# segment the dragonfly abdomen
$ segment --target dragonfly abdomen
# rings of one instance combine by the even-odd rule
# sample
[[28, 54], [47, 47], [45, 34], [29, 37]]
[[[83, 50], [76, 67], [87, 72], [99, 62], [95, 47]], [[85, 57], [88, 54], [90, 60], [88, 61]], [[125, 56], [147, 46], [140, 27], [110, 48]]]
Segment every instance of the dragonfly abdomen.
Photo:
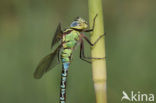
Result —
[[60, 103], [65, 103], [66, 99], [66, 85], [68, 70], [69, 66], [71, 61], [72, 49], [68, 48], [63, 48], [61, 55], [62, 67], [61, 81], [60, 92]]
[[63, 62], [62, 69], [61, 80], [60, 93], [60, 103], [65, 103], [66, 99], [66, 86], [67, 76], [68, 70], [70, 63], [68, 62], [64, 63]]
[[66, 84], [68, 72], [68, 69], [70, 65], [72, 52], [72, 49], [68, 48], [63, 48], [62, 52], [61, 53], [62, 68], [61, 80], [60, 91], [60, 103], [65, 103], [66, 99]]
[[64, 49], [63, 48], [61, 55], [61, 59], [62, 63], [69, 62], [71, 61], [72, 49], [66, 49], [68, 48]]
[[[77, 43], [79, 39], [79, 32], [69, 29], [67, 29], [63, 35], [62, 44], [61, 58], [62, 64], [62, 70], [61, 79], [60, 94], [60, 103], [65, 103], [66, 99], [66, 86], [67, 76], [68, 72], [67, 74], [71, 61], [71, 58], [73, 50]], [[70, 31], [69, 33], [67, 32]]]

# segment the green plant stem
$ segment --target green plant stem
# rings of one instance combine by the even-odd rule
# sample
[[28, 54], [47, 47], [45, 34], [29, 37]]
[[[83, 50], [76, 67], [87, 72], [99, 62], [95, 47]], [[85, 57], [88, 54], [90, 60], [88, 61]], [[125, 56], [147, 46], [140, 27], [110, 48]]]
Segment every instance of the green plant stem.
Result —
[[[93, 76], [94, 86], [96, 97], [96, 103], [107, 103], [106, 96], [106, 60], [104, 59], [100, 59], [102, 60], [92, 60], [92, 66]], [[97, 15], [98, 15], [95, 22], [95, 26], [94, 30], [91, 34], [91, 38], [92, 44], [100, 35], [104, 34], [104, 27], [103, 22], [104, 24], [103, 18], [102, 1], [100, 0], [88, 0], [89, 12], [89, 18], [90, 28], [91, 28], [93, 23], [93, 19], [97, 13]], [[99, 40], [95, 46], [91, 48], [91, 53], [92, 57], [96, 57], [101, 58], [105, 57], [105, 45], [104, 38], [103, 38]]]

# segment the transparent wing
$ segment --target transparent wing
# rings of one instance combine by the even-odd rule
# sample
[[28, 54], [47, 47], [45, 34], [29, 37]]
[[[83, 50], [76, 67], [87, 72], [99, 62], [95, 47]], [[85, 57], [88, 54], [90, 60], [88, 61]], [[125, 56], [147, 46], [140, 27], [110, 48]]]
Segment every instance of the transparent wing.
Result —
[[59, 23], [57, 27], [56, 31], [52, 40], [51, 47], [52, 48], [55, 44], [61, 40], [61, 34], [63, 34], [62, 30], [61, 29], [61, 24]]
[[58, 64], [60, 63], [59, 60], [59, 56], [60, 46], [58, 47], [57, 48], [55, 51], [50, 54], [46, 56], [41, 60], [34, 73], [34, 78], [39, 79], [47, 72], [53, 68]]

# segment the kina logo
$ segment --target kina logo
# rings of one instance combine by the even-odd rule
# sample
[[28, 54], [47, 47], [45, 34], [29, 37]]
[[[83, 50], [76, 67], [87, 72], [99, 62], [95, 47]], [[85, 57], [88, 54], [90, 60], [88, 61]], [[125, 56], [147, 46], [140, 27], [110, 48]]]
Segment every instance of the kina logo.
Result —
[[142, 101], [149, 102], [153, 102], [154, 100], [154, 94], [148, 94], [142, 93], [139, 91], [135, 93], [134, 91], [130, 91], [132, 92], [128, 95], [125, 91], [122, 91], [122, 95], [123, 95], [121, 99], [121, 101], [132, 101], [132, 102], [136, 101], [140, 101], [144, 102]]

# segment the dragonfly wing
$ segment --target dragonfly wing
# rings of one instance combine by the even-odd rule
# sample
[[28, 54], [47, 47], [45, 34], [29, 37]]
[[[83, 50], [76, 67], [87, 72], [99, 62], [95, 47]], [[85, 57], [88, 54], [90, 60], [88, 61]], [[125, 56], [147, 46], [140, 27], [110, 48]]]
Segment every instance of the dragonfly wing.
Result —
[[62, 30], [61, 29], [61, 23], [59, 23], [57, 27], [56, 31], [52, 40], [51, 47], [52, 48], [55, 44], [61, 40], [61, 34], [63, 34]]
[[56, 66], [58, 63], [59, 65], [59, 55], [60, 45], [55, 51], [50, 54], [46, 56], [41, 60], [34, 73], [34, 78], [39, 79], [44, 75], [44, 73], [48, 72], [50, 70]]

